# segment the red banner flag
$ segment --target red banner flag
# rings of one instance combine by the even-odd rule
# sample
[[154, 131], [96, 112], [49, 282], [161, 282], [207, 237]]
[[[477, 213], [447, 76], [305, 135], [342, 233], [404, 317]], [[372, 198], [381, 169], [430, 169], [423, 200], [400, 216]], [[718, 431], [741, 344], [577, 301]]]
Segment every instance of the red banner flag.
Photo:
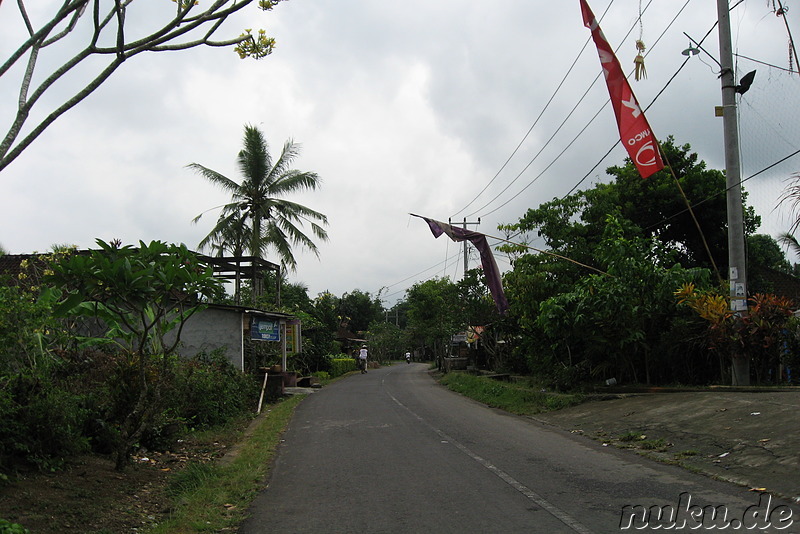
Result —
[[621, 140], [643, 179], [664, 168], [657, 142], [615, 55], [604, 35], [594, 15], [585, 0], [580, 0], [584, 25], [591, 30], [593, 39], [596, 45], [604, 73], [619, 129]]

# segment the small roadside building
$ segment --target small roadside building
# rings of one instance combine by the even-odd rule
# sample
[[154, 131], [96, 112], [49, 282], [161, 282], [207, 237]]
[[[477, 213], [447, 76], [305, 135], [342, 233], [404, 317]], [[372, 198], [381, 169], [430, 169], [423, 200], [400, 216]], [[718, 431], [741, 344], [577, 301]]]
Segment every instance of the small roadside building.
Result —
[[300, 325], [294, 316], [285, 313], [273, 312], [240, 306], [211, 304], [204, 309], [197, 312], [185, 322], [181, 336], [181, 342], [177, 352], [183, 357], [191, 358], [201, 353], [210, 353], [216, 350], [223, 349], [227, 358], [235, 368], [241, 371], [252, 370], [249, 364], [255, 351], [253, 344], [261, 342], [271, 342], [284, 370], [286, 369], [286, 359], [288, 354], [300, 351]]
[[[301, 351], [301, 325], [297, 318], [289, 314], [236, 305], [209, 304], [193, 314], [184, 324], [180, 334], [180, 344], [177, 351], [180, 356], [190, 358], [202, 353], [209, 354], [220, 349], [237, 370], [255, 372], [266, 364], [279, 364], [285, 372], [287, 355]], [[265, 275], [269, 271], [277, 272], [275, 279], [279, 285], [281, 266], [258, 258], [246, 257], [211, 257], [197, 254], [200, 260], [211, 266], [216, 278], [234, 283], [238, 299], [240, 281], [249, 280], [259, 292], [263, 292]], [[40, 270], [45, 266], [38, 254], [27, 254], [13, 255], [0, 255], [0, 283], [15, 284], [25, 275], [25, 269], [31, 267]], [[100, 323], [91, 325], [99, 336], [106, 327]], [[174, 341], [178, 331], [172, 331], [164, 338], [167, 343]], [[275, 291], [280, 299], [280, 285]], [[80, 255], [89, 251], [75, 251]]]

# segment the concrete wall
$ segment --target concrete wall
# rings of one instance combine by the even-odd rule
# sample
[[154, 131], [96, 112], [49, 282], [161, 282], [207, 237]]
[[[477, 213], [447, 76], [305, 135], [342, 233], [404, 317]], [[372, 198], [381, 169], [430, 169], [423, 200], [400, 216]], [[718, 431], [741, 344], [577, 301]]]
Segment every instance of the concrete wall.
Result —
[[225, 349], [226, 356], [237, 369], [243, 370], [242, 337], [242, 315], [239, 311], [212, 308], [208, 308], [196, 313], [188, 319], [183, 328], [181, 335], [181, 344], [177, 352], [183, 357], [192, 357], [201, 352], [209, 353], [221, 347]]

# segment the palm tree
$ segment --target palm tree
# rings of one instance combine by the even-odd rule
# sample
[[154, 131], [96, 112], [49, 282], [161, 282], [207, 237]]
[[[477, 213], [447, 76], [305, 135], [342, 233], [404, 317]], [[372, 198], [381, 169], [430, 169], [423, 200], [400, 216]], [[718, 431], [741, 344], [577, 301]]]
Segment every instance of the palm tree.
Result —
[[[269, 249], [274, 249], [278, 256], [282, 267], [295, 271], [297, 264], [292, 251], [293, 246], [299, 245], [307, 248], [319, 256], [319, 251], [313, 240], [304, 233], [303, 223], [308, 223], [315, 238], [327, 242], [328, 236], [323, 226], [327, 225], [327, 216], [305, 206], [283, 198], [286, 194], [307, 189], [316, 189], [320, 184], [320, 179], [316, 173], [290, 169], [291, 162], [299, 155], [299, 146], [290, 140], [285, 143], [278, 159], [273, 162], [268, 145], [261, 131], [256, 126], [246, 125], [243, 141], [244, 148], [238, 154], [237, 163], [242, 179], [240, 183], [202, 165], [193, 162], [188, 167], [231, 194], [231, 201], [223, 205], [216, 225], [198, 245], [201, 249], [210, 246], [220, 251], [227, 250], [236, 255], [241, 255], [246, 248], [254, 258], [264, 259]], [[197, 222], [204, 214], [200, 214], [192, 222]]]
[[[786, 186], [782, 195], [779, 200], [779, 204], [788, 203], [790, 204], [791, 215], [795, 216], [795, 220], [791, 225], [789, 231], [785, 234], [788, 235], [793, 234], [800, 226], [800, 215], [798, 215], [798, 208], [800, 208], [800, 172], [792, 175], [788, 180], [794, 180]], [[790, 244], [785, 242], [784, 242], [784, 244]]]

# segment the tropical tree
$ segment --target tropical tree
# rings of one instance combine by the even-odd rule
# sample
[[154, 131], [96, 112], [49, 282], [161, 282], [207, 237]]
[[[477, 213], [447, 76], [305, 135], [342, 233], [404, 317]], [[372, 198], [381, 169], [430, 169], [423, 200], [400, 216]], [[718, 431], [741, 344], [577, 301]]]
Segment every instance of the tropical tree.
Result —
[[606, 273], [586, 275], [570, 289], [548, 299], [539, 305], [536, 319], [537, 335], [521, 347], [530, 353], [532, 369], [550, 381], [553, 387], [568, 387], [580, 382], [612, 377], [629, 382], [663, 383], [675, 380], [698, 382], [708, 381], [696, 353], [687, 358], [689, 351], [687, 345], [675, 350], [683, 342], [676, 329], [680, 316], [674, 301], [674, 291], [684, 283], [696, 281], [707, 285], [709, 272], [704, 269], [685, 269], [674, 262], [674, 253], [657, 240], [634, 235], [613, 217], [608, 217], [606, 230], [597, 251], [596, 262]]
[[[608, 214], [613, 214], [636, 225], [642, 236], [655, 238], [678, 254], [677, 260], [685, 267], [716, 267], [722, 273], [726, 272], [727, 256], [726, 199], [724, 193], [726, 186], [724, 172], [708, 168], [688, 144], [678, 146], [670, 136], [661, 146], [693, 210], [702, 234], [689, 212], [672, 175], [664, 170], [643, 181], [634, 165], [628, 159], [624, 165], [610, 167], [605, 171], [614, 179], [609, 183], [599, 183], [593, 188], [542, 204], [536, 209], [531, 209], [515, 224], [504, 228], [520, 232], [537, 232], [552, 251], [587, 264], [593, 259], [594, 250], [602, 240]], [[753, 234], [760, 224], [760, 218], [749, 205], [744, 212], [745, 230], [747, 236]], [[571, 273], [583, 274], [579, 268], [572, 268]]]
[[452, 335], [464, 329], [465, 322], [457, 286], [447, 278], [434, 278], [414, 285], [406, 291], [406, 301], [408, 305], [408, 329], [410, 333], [410, 338], [416, 347], [431, 349], [439, 367], [443, 366], [443, 358], [447, 356]]
[[756, 234], [747, 237], [747, 257], [748, 265], [772, 269], [787, 274], [791, 273], [792, 269], [790, 264], [776, 239], [766, 234]]
[[44, 278], [50, 286], [43, 294], [55, 302], [54, 313], [56, 317], [98, 319], [106, 326], [101, 337], [82, 337], [83, 343], [117, 348], [120, 359], [116, 374], [107, 378], [115, 396], [114, 450], [117, 470], [125, 468], [135, 443], [153, 426], [165, 402], [164, 394], [174, 373], [175, 361], [173, 357], [178, 347], [183, 326], [188, 319], [221, 291], [219, 281], [214, 278], [212, 268], [202, 263], [185, 245], [170, 245], [157, 241], [135, 247], [98, 241], [99, 249], [86, 254], [73, 254], [58, 258], [51, 265], [52, 271]]
[[[200, 1], [173, 0], [174, 8], [165, 0], [160, 7], [157, 2], [137, 3], [134, 10], [133, 0], [66, 0], [50, 3], [52, 7], [44, 8], [38, 5], [30, 14], [24, 0], [17, 0], [16, 4], [20, 26], [24, 28], [26, 37], [17, 49], [12, 51], [5, 60], [0, 59], [0, 78], [20, 72], [17, 112], [3, 129], [6, 133], [0, 141], [0, 171], [12, 162], [52, 123], [91, 94], [131, 57], [148, 52], [178, 51], [204, 46], [232, 46], [240, 57], [264, 58], [271, 53], [275, 43], [262, 29], [255, 36], [250, 29], [236, 37], [220, 40], [214, 37], [227, 19], [253, 3], [263, 10], [269, 10], [282, 0], [215, 0], [202, 7]], [[61, 90], [60, 81], [67, 76], [79, 74], [87, 77], [76, 92], [49, 110], [44, 107], [54, 99], [41, 97]], [[3, 7], [4, 23], [11, 14], [12, 4]], [[82, 39], [85, 44], [77, 53], [73, 47]], [[25, 128], [30, 118], [38, 121], [30, 128]], [[66, 59], [62, 62], [51, 60], [59, 54]], [[39, 62], [45, 55], [48, 60]], [[43, 20], [35, 20], [38, 14]]]
[[404, 331], [394, 324], [390, 322], [384, 322], [379, 321], [372, 323], [366, 335], [369, 342], [370, 353], [370, 357], [380, 363], [391, 360], [399, 360], [407, 349], [408, 342]]
[[795, 220], [792, 223], [788, 232], [780, 237], [783, 238], [787, 236], [791, 239], [789, 242], [784, 241], [784, 244], [790, 244], [792, 236], [800, 227], [800, 196], [800, 172], [793, 174], [790, 178], [790, 182], [784, 190], [783, 194], [779, 202], [782, 203], [788, 203], [791, 211], [791, 213]]
[[[228, 250], [234, 254], [240, 254], [245, 249], [255, 258], [264, 259], [269, 249], [274, 249], [283, 266], [295, 271], [297, 263], [291, 247], [300, 245], [319, 255], [317, 245], [304, 231], [304, 221], [309, 224], [314, 237], [324, 241], [328, 239], [326, 230], [327, 218], [324, 214], [283, 198], [286, 194], [319, 187], [320, 179], [316, 173], [292, 169], [291, 164], [299, 154], [299, 146], [290, 140], [285, 143], [279, 157], [274, 162], [262, 132], [256, 126], [246, 125], [243, 140], [243, 149], [238, 153], [237, 164], [242, 180], [238, 182], [218, 172], [197, 163], [191, 163], [188, 167], [231, 194], [231, 201], [222, 206], [216, 225], [200, 243], [199, 248], [212, 247]], [[195, 223], [202, 217], [202, 213], [194, 219]]]
[[363, 332], [367, 331], [372, 323], [383, 321], [384, 317], [384, 312], [379, 298], [371, 296], [370, 293], [356, 289], [351, 292], [343, 294], [339, 302], [339, 314], [342, 319], [347, 321], [350, 331], [358, 335]]
[[787, 275], [793, 275], [793, 269], [778, 241], [769, 235], [761, 234], [756, 234], [747, 237], [748, 293], [752, 295], [758, 293], [773, 293], [777, 289], [774, 284], [775, 271]]

